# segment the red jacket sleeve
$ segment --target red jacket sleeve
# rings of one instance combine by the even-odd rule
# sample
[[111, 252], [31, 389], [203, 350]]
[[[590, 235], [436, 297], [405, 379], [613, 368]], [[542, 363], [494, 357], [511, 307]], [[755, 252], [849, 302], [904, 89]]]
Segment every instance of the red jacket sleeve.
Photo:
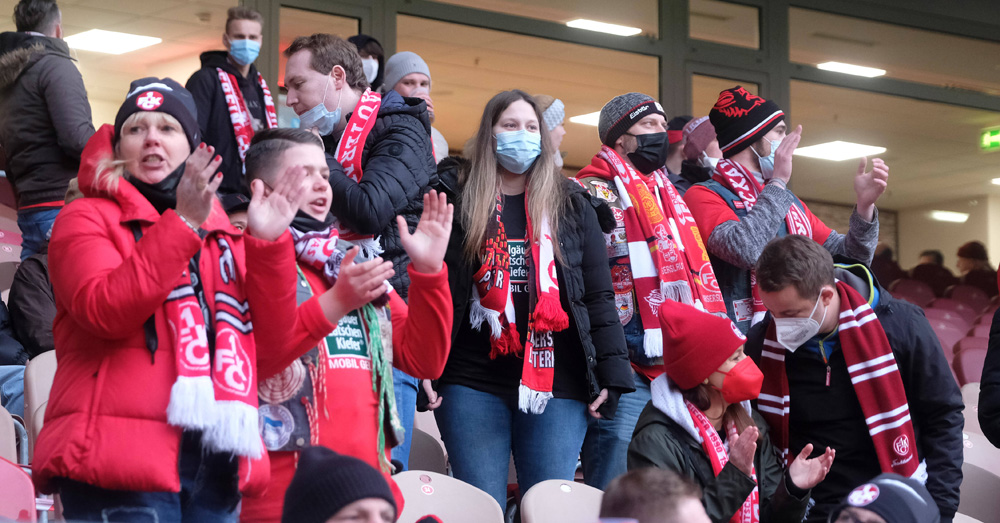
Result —
[[446, 265], [438, 274], [427, 274], [414, 271], [411, 265], [408, 269], [411, 280], [409, 291], [409, 306], [395, 292], [390, 295], [390, 308], [393, 326], [393, 366], [419, 379], [437, 379], [443, 373], [450, 351], [452, 324], [454, 315]]
[[697, 223], [702, 237], [706, 243], [717, 226], [728, 221], [740, 221], [736, 215], [721, 196], [706, 187], [700, 186], [693, 186], [686, 192], [684, 199]]
[[822, 222], [819, 218], [814, 215], [803, 201], [802, 204], [813, 231], [812, 236], [813, 240], [822, 245], [823, 245], [833, 232], [829, 227]]
[[106, 339], [120, 339], [136, 335], [135, 331], [160, 307], [187, 267], [189, 259], [201, 249], [202, 241], [179, 217], [173, 210], [167, 210], [158, 221], [147, 229], [128, 255], [124, 256], [115, 238], [122, 232], [109, 229], [120, 224], [108, 225], [112, 218], [100, 211], [104, 201], [87, 198], [67, 207], [58, 215], [49, 246], [50, 276], [56, 300], [83, 330], [94, 336]]

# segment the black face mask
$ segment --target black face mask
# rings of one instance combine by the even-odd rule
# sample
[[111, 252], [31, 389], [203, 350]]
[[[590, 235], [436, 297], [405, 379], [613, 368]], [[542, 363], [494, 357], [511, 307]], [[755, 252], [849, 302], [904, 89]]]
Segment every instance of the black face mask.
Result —
[[637, 147], [635, 151], [627, 153], [628, 158], [636, 168], [642, 173], [647, 175], [656, 170], [664, 167], [667, 155], [667, 132], [654, 133], [638, 135], [628, 134], [636, 139]]
[[291, 227], [300, 232], [311, 232], [322, 231], [332, 226], [334, 222], [334, 217], [331, 213], [327, 213], [325, 220], [321, 221], [299, 210], [291, 223]]
[[150, 202], [157, 211], [161, 214], [168, 209], [176, 208], [177, 197], [176, 196], [176, 190], [185, 170], [186, 163], [182, 162], [179, 167], [162, 180], [153, 184], [149, 184], [134, 177], [129, 179], [130, 183]]

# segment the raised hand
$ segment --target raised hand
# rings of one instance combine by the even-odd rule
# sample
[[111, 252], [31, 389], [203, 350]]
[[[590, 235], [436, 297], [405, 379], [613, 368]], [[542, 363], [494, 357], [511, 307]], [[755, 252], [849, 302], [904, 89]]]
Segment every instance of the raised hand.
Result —
[[252, 197], [248, 210], [247, 230], [255, 237], [269, 241], [274, 241], [288, 228], [301, 205], [303, 199], [307, 197], [307, 192], [304, 183], [308, 173], [302, 165], [291, 167], [278, 178], [272, 190], [267, 192], [265, 183], [260, 179], [256, 179], [251, 183]]
[[798, 125], [795, 130], [787, 134], [780, 144], [775, 152], [773, 178], [781, 180], [787, 184], [789, 182], [792, 172], [792, 156], [801, 139], [802, 131], [802, 126]]
[[857, 197], [857, 207], [860, 215], [869, 221], [873, 220], [875, 203], [886, 190], [889, 173], [889, 168], [881, 158], [872, 159], [872, 172], [865, 173], [868, 157], [863, 157], [860, 161], [854, 181], [854, 186]]
[[217, 170], [222, 160], [220, 156], [214, 156], [215, 148], [202, 143], [186, 160], [184, 172], [177, 186], [177, 199], [176, 212], [195, 227], [200, 227], [207, 219], [212, 209], [212, 203], [215, 198], [215, 193], [222, 181], [222, 174]]
[[400, 236], [400, 240], [411, 261], [411, 265], [418, 272], [429, 274], [435, 274], [441, 271], [444, 258], [451, 232], [454, 210], [454, 205], [447, 203], [446, 194], [432, 190], [424, 195], [422, 216], [414, 233], [410, 233], [403, 217], [397, 216], [397, 224]]
[[807, 444], [789, 466], [789, 475], [793, 483], [799, 488], [805, 490], [811, 489], [820, 483], [826, 476], [832, 466], [835, 456], [835, 450], [829, 446], [822, 455], [812, 459], [808, 458], [814, 448], [812, 444]]
[[743, 434], [736, 434], [735, 427], [730, 427], [729, 444], [729, 459], [731, 463], [748, 477], [752, 475], [754, 459], [757, 447], [757, 440], [759, 436], [759, 429], [754, 426], [750, 426], [743, 430]]
[[344, 256], [336, 283], [327, 291], [320, 296], [320, 305], [326, 317], [332, 324], [336, 324], [346, 314], [365, 305], [386, 292], [386, 280], [394, 274], [391, 262], [378, 257], [366, 262], [358, 264], [353, 263], [359, 251], [358, 247], [351, 247]]

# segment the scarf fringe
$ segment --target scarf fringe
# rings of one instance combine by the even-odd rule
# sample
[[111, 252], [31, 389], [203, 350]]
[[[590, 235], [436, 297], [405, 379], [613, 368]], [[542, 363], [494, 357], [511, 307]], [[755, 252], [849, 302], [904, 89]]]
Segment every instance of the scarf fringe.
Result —
[[688, 305], [694, 305], [694, 300], [690, 285], [685, 281], [675, 281], [671, 282], [661, 282], [660, 288], [665, 298], [671, 300]]
[[540, 414], [544, 411], [548, 401], [553, 398], [553, 393], [537, 391], [531, 389], [523, 383], [519, 385], [519, 393], [518, 404], [519, 408], [522, 412], [534, 414]]
[[216, 423], [218, 416], [216, 405], [213, 382], [211, 376], [205, 375], [196, 377], [178, 376], [171, 388], [170, 400], [167, 409], [167, 419], [169, 424], [187, 429], [197, 429], [204, 430]]
[[644, 336], [644, 350], [647, 358], [653, 359], [662, 357], [664, 349], [663, 344], [662, 332], [660, 328], [656, 328], [654, 329], [645, 329]]
[[380, 237], [370, 238], [355, 239], [350, 242], [360, 249], [359, 250], [356, 263], [365, 261], [369, 261], [383, 254], [384, 250], [380, 244]]
[[218, 417], [217, 421], [203, 433], [203, 441], [208, 449], [219, 452], [228, 452], [258, 460], [263, 454], [263, 444], [259, 431], [259, 411], [253, 406], [242, 402], [232, 401], [217, 402], [216, 410]]
[[520, 337], [515, 324], [509, 323], [506, 329], [503, 329], [501, 335], [491, 346], [490, 359], [493, 360], [500, 356], [519, 355], [523, 354], [524, 348], [520, 341]]
[[547, 293], [539, 293], [537, 302], [531, 317], [536, 331], [561, 331], [567, 329], [569, 325], [569, 321], [567, 313], [563, 310], [557, 296]]
[[503, 337], [504, 329], [500, 320], [500, 311], [496, 311], [488, 309], [481, 304], [480, 301], [473, 299], [470, 304], [470, 322], [473, 327], [479, 330], [484, 322], [489, 324], [491, 331], [491, 337], [495, 339]]

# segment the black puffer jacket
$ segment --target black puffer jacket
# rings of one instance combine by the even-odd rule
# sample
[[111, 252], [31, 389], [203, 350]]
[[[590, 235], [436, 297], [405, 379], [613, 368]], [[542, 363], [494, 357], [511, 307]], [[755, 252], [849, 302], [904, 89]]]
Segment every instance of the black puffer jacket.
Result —
[[222, 163], [219, 169], [224, 177], [218, 191], [223, 194], [246, 192], [243, 181], [243, 169], [228, 107], [218, 74], [217, 67], [234, 76], [250, 113], [260, 119], [266, 128], [266, 115], [264, 105], [264, 94], [258, 80], [258, 70], [251, 64], [247, 77], [243, 76], [229, 60], [227, 51], [208, 51], [200, 55], [202, 67], [189, 78], [185, 87], [191, 92], [197, 107], [197, 118], [204, 142], [216, 148], [216, 153], [222, 157]]
[[330, 169], [330, 182], [333, 191], [331, 213], [354, 232], [379, 236], [384, 250], [382, 257], [393, 262], [395, 274], [390, 283], [405, 301], [408, 295], [409, 277], [406, 270], [409, 260], [400, 242], [395, 216], [403, 216], [412, 232], [416, 227], [423, 209], [422, 197], [437, 181], [436, 167], [430, 141], [430, 124], [425, 102], [417, 98], [404, 98], [393, 90], [384, 95], [376, 121], [364, 145], [362, 156], [362, 178], [357, 184], [345, 175], [343, 168], [331, 155], [335, 152], [339, 138], [324, 137]]
[[[562, 304], [571, 317], [570, 326], [576, 325], [581, 349], [585, 358], [587, 371], [586, 380], [590, 401], [596, 399], [602, 389], [608, 389], [608, 399], [597, 412], [613, 420], [620, 394], [635, 391], [623, 330], [615, 307], [606, 247], [600, 231], [613, 231], [616, 221], [610, 209], [603, 201], [591, 197], [580, 185], [567, 180], [570, 204], [559, 228], [559, 242], [565, 262], [557, 270]], [[460, 211], [456, 206], [454, 223], [445, 261], [449, 268], [449, 283], [455, 308], [455, 318], [452, 335], [454, 340], [467, 313], [472, 294], [473, 274], [479, 269], [468, 262], [463, 253], [465, 233], [458, 218]], [[438, 165], [440, 179], [436, 189], [447, 194], [451, 202], [459, 202], [458, 172], [464, 165], [464, 160], [449, 156]]]
[[54, 350], [53, 324], [56, 314], [55, 299], [48, 272], [48, 255], [46, 246], [45, 251], [31, 256], [24, 260], [15, 272], [8, 299], [9, 311], [15, 338], [23, 345], [28, 357], [32, 358], [44, 352]]
[[81, 74], [73, 63], [66, 43], [62, 40], [23, 33], [5, 32], [0, 35], [0, 141], [6, 154], [7, 176], [13, 185], [20, 207], [63, 201], [70, 180], [77, 175], [82, 150], [94, 131], [90, 107]]
[[993, 445], [1000, 448], [1000, 309], [994, 315], [991, 326], [989, 340], [988, 350], [981, 380], [981, 390], [978, 405], [979, 409], [978, 414], [980, 425], [983, 432]]

